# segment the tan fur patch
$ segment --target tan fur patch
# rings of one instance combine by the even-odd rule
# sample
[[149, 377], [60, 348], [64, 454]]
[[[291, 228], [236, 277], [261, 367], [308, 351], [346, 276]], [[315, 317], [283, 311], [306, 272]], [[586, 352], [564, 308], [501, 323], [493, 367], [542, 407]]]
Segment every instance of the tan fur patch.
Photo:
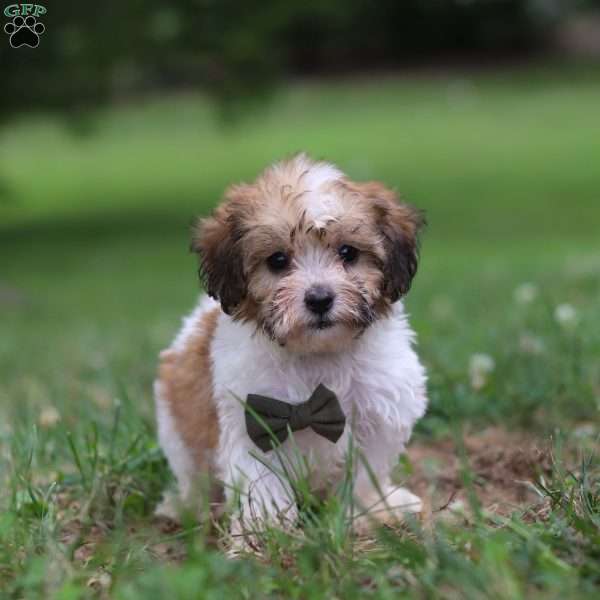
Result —
[[213, 338], [220, 309], [215, 308], [203, 314], [196, 325], [196, 329], [181, 351], [167, 350], [160, 355], [159, 378], [164, 388], [164, 398], [168, 405], [178, 431], [189, 449], [197, 466], [202, 469], [208, 469], [212, 453], [219, 441], [219, 427], [216, 409], [213, 398], [212, 364], [210, 357], [210, 343]]

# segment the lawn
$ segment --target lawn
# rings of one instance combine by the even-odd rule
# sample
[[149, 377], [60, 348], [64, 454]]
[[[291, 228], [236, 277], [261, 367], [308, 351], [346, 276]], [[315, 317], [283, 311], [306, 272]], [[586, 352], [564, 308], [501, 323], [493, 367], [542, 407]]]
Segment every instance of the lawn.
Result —
[[[223, 126], [202, 96], [190, 95], [130, 102], [90, 117], [83, 128], [39, 115], [20, 120], [0, 132], [0, 403], [0, 598], [317, 598], [583, 598], [597, 595], [600, 588], [600, 468], [596, 454], [600, 429], [600, 73], [589, 68], [535, 67], [495, 73], [290, 83], [262, 110], [255, 109], [240, 122]], [[353, 539], [342, 518], [343, 500], [332, 500], [304, 526], [304, 535], [269, 533], [260, 557], [225, 558], [220, 531], [190, 522], [181, 527], [153, 519], [153, 510], [171, 477], [155, 441], [151, 389], [158, 351], [168, 343], [199, 292], [194, 259], [187, 253], [189, 221], [215, 204], [227, 183], [252, 177], [265, 164], [301, 148], [338, 163], [355, 179], [384, 179], [428, 214], [419, 273], [406, 303], [419, 336], [419, 351], [429, 371], [430, 411], [417, 428], [409, 456], [399, 462], [398, 473], [425, 497], [431, 514], [396, 530], [382, 530], [372, 539]]]

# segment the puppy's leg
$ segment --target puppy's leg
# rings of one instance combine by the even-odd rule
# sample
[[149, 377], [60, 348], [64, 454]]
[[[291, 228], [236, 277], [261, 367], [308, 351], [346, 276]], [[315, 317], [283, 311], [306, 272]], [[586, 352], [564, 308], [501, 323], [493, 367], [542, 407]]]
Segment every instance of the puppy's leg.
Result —
[[194, 472], [194, 461], [181, 436], [170, 413], [163, 386], [161, 382], [157, 380], [154, 385], [156, 416], [159, 442], [169, 463], [169, 465], [177, 480], [177, 491], [171, 490], [165, 491], [162, 501], [155, 510], [155, 515], [166, 517], [173, 520], [178, 521], [182, 509], [191, 502]]
[[190, 512], [200, 519], [210, 510], [210, 502], [214, 495], [210, 479], [209, 467], [210, 449], [206, 450], [204, 468], [195, 460], [189, 447], [183, 438], [169, 409], [168, 401], [161, 381], [155, 381], [155, 401], [158, 435], [159, 441], [177, 482], [177, 490], [166, 490], [160, 503], [155, 510], [155, 514], [176, 521], [180, 520], [182, 513]]
[[403, 445], [385, 443], [385, 436], [378, 436], [377, 440], [365, 446], [359, 458], [354, 487], [355, 509], [354, 528], [357, 533], [363, 534], [378, 524], [385, 524], [389, 525], [400, 524], [407, 514], [417, 514], [422, 512], [422, 502], [420, 498], [404, 488], [395, 484], [391, 480], [391, 471], [399, 454], [404, 450]]
[[213, 393], [210, 347], [216, 326], [219, 312], [217, 307], [209, 307], [204, 299], [186, 320], [184, 326], [171, 347], [160, 354], [158, 377], [154, 386], [158, 437], [162, 448], [178, 483], [179, 496], [168, 492], [158, 512], [177, 518], [182, 509], [190, 510], [200, 518], [207, 515], [213, 505], [203, 500], [213, 500], [210, 477], [215, 450], [220, 433]]
[[252, 548], [259, 544], [261, 531], [268, 527], [290, 529], [296, 525], [298, 517], [297, 506], [291, 484], [277, 471], [276, 467], [270, 468], [252, 456], [247, 447], [233, 452], [224, 479], [226, 499], [230, 506], [235, 506], [232, 520], [231, 529], [233, 551]]

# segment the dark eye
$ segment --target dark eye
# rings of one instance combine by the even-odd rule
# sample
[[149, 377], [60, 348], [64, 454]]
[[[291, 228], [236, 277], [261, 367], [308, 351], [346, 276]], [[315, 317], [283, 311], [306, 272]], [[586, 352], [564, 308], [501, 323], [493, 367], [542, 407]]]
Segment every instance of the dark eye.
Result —
[[274, 253], [267, 258], [267, 264], [270, 269], [274, 272], [278, 272], [284, 270], [288, 266], [289, 262], [289, 258], [284, 252], [279, 251]]
[[339, 248], [338, 253], [339, 255], [344, 262], [349, 264], [355, 262], [358, 257], [359, 253], [358, 249], [352, 246], [348, 245], [343, 245]]

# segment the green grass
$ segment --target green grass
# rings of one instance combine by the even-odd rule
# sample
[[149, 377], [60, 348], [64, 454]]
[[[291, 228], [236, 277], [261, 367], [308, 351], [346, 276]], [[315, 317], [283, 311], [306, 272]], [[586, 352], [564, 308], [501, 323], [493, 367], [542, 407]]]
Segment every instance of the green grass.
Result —
[[[92, 596], [130, 599], [207, 597], [378, 598], [396, 597], [449, 598], [593, 597], [600, 587], [600, 471], [596, 457], [600, 401], [600, 171], [600, 73], [563, 67], [501, 74], [294, 84], [277, 96], [270, 107], [234, 127], [220, 130], [205, 100], [195, 96], [147, 101], [97, 114], [91, 136], [77, 138], [46, 116], [27, 119], [0, 133], [0, 176], [6, 191], [0, 205], [0, 598], [75, 598]], [[152, 411], [151, 386], [157, 353], [175, 334], [181, 317], [193, 304], [198, 290], [194, 259], [187, 252], [187, 227], [191, 217], [215, 204], [227, 183], [253, 176], [264, 164], [301, 148], [336, 161], [355, 178], [382, 178], [429, 214], [420, 270], [407, 303], [430, 377], [431, 408], [415, 435], [425, 445], [467, 430], [474, 434], [490, 424], [560, 443], [553, 471], [530, 479], [539, 488], [541, 505], [529, 511], [520, 506], [505, 518], [474, 510], [468, 524], [439, 522], [432, 531], [413, 522], [405, 532], [383, 530], [372, 543], [353, 541], [340, 517], [342, 501], [325, 506], [301, 537], [270, 532], [264, 559], [227, 560], [218, 547], [217, 536], [193, 525], [169, 532], [152, 521], [152, 510], [171, 478], [156, 444]], [[475, 353], [491, 355], [496, 365], [483, 388], [472, 389], [468, 363]], [[530, 282], [538, 292], [529, 304], [515, 300], [516, 288]], [[563, 303], [575, 308], [576, 321], [561, 325], [554, 312]]]

